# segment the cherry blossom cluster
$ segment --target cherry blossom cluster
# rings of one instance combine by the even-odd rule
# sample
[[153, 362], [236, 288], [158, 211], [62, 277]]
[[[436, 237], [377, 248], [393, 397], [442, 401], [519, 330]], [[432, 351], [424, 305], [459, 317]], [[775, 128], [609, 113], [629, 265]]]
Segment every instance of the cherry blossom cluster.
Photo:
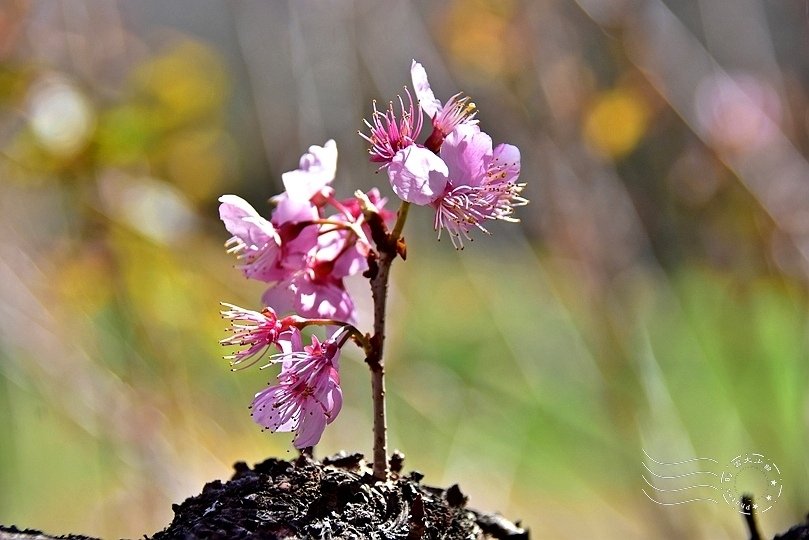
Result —
[[[347, 199], [337, 199], [331, 184], [335, 178], [338, 152], [335, 141], [329, 140], [322, 146], [313, 146], [301, 157], [299, 167], [282, 175], [284, 192], [270, 199], [274, 206], [268, 220], [236, 194], [221, 196], [219, 214], [231, 237], [226, 243], [227, 251], [236, 256], [236, 266], [246, 278], [267, 283], [260, 312], [225, 303], [221, 315], [230, 322], [229, 334], [220, 344], [236, 348], [227, 358], [235, 370], [263, 362], [262, 367], [281, 365], [276, 383], [256, 394], [251, 405], [253, 420], [270, 431], [295, 432], [294, 447], [303, 448], [317, 445], [325, 428], [339, 413], [342, 403], [338, 361], [341, 348], [350, 338], [365, 350], [369, 367], [381, 377], [381, 332], [384, 322], [384, 297], [374, 336], [364, 335], [355, 328], [355, 304], [343, 283], [348, 276], [363, 274], [370, 279], [375, 303], [386, 293], [388, 273], [378, 274], [379, 267], [406, 253], [400, 236], [409, 204], [434, 208], [434, 226], [440, 236], [445, 229], [458, 249], [474, 227], [488, 233], [483, 223], [488, 220], [514, 221], [513, 208], [528, 202], [520, 196], [524, 184], [517, 183], [520, 169], [519, 149], [503, 143], [493, 148], [492, 139], [478, 128], [475, 105], [458, 93], [442, 104], [433, 94], [423, 67], [413, 60], [411, 74], [417, 105], [406, 89], [407, 103], [400, 97], [398, 115], [392, 104], [383, 112], [374, 107], [368, 134], [361, 134], [370, 144], [370, 159], [386, 170], [394, 192], [403, 202], [392, 232], [387, 227], [397, 215], [385, 209], [385, 200], [376, 188]], [[323, 341], [312, 335], [310, 345], [304, 345], [303, 328], [319, 325], [332, 333]], [[422, 144], [418, 142], [426, 114], [433, 128]], [[385, 392], [374, 398], [382, 401]]]
[[385, 205], [376, 188], [359, 198], [337, 200], [330, 185], [336, 175], [337, 149], [334, 140], [329, 140], [323, 147], [313, 146], [301, 157], [299, 169], [282, 174], [285, 191], [271, 200], [276, 204], [270, 220], [265, 219], [247, 202], [235, 195], [225, 195], [220, 198], [220, 216], [228, 231], [233, 235], [226, 245], [238, 259], [237, 267], [249, 278], [271, 284], [262, 297], [264, 305], [273, 307], [276, 312], [292, 311], [303, 317], [334, 319], [352, 323], [355, 318], [354, 304], [344, 285], [344, 278], [364, 271], [367, 267], [367, 256], [372, 248], [360, 203], [366, 199], [379, 210]]
[[[374, 110], [371, 122], [366, 121], [370, 134], [359, 134], [370, 143], [369, 155], [372, 162], [382, 163], [381, 167], [386, 168], [393, 191], [404, 201], [421, 206], [429, 205], [435, 210], [434, 225], [440, 237], [442, 231], [446, 229], [455, 248], [462, 248], [464, 239], [471, 240], [470, 231], [476, 228], [488, 233], [484, 225], [485, 220], [518, 221], [512, 217], [514, 207], [526, 204], [527, 200], [520, 196], [524, 184], [517, 182], [520, 170], [520, 151], [513, 145], [501, 144], [494, 148], [491, 137], [479, 129], [476, 106], [459, 92], [443, 103], [434, 96], [423, 65], [413, 60], [411, 67], [411, 79], [419, 105], [415, 108], [411, 94], [407, 90], [408, 106], [399, 98], [400, 114], [396, 114], [393, 103], [385, 111]], [[432, 131], [422, 145], [416, 142], [422, 127], [422, 110], [431, 119]]]
[[[294, 446], [303, 448], [314, 445], [319, 439], [324, 427], [336, 417], [342, 403], [337, 361], [340, 347], [345, 343], [356, 317], [354, 303], [344, 284], [344, 278], [363, 272], [368, 268], [368, 256], [372, 248], [363, 209], [371, 209], [386, 219], [391, 218], [377, 189], [345, 200], [336, 199], [331, 185], [336, 173], [337, 147], [332, 139], [323, 146], [313, 146], [301, 157], [299, 169], [282, 174], [285, 191], [271, 200], [275, 206], [269, 220], [263, 217], [248, 203], [234, 194], [220, 197], [220, 217], [232, 236], [226, 243], [229, 252], [237, 256], [237, 267], [248, 278], [268, 283], [268, 287], [262, 296], [263, 310], [259, 312], [223, 303], [222, 316], [231, 322], [230, 335], [220, 343], [240, 349], [227, 357], [235, 369], [254, 365], [272, 346], [279, 350], [263, 367], [273, 364], [282, 365], [278, 383], [256, 394], [252, 405], [254, 421], [273, 431], [296, 431]], [[302, 347], [300, 329], [310, 325], [320, 325], [337, 329], [323, 344], [313, 336], [312, 346]], [[284, 312], [293, 314], [279, 318]]]

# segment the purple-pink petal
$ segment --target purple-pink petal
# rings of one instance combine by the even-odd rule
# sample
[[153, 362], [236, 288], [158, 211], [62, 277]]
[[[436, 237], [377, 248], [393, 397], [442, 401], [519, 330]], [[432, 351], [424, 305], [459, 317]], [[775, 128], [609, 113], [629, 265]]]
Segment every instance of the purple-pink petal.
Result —
[[431, 203], [441, 195], [446, 187], [448, 171], [447, 166], [442, 159], [426, 148], [413, 145], [398, 152], [388, 167], [388, 174], [393, 190], [402, 200], [418, 205], [425, 205]]
[[[324, 405], [327, 413], [327, 423], [330, 423], [334, 421], [341, 410], [343, 402], [342, 391], [338, 380], [331, 379], [331, 389], [326, 393], [326, 397]], [[334, 373], [336, 374], [336, 369]]]
[[472, 125], [460, 125], [444, 140], [440, 153], [447, 164], [449, 172], [449, 187], [432, 205], [436, 210], [434, 226], [441, 237], [441, 230], [447, 230], [455, 248], [462, 248], [465, 239], [471, 239], [470, 232], [475, 228], [488, 233], [484, 224], [486, 220], [518, 221], [512, 217], [514, 207], [526, 204], [527, 200], [520, 195], [524, 185], [517, 182], [520, 171], [520, 154], [518, 148], [503, 143], [493, 150], [491, 138]]
[[447, 136], [440, 150], [441, 158], [445, 161], [450, 172], [450, 182], [453, 186], [464, 185], [477, 186], [485, 173], [486, 162], [492, 157], [492, 141], [489, 135], [480, 131], [476, 125], [459, 125], [454, 131]]
[[258, 213], [247, 201], [235, 195], [223, 195], [218, 199], [221, 203], [219, 209], [220, 217], [228, 231], [242, 242], [250, 249], [257, 249], [272, 241], [277, 241], [277, 236], [274, 226], [268, 221], [261, 217]]
[[276, 206], [272, 214], [271, 222], [277, 226], [290, 222], [295, 222], [310, 221], [319, 217], [318, 210], [308, 199], [302, 199], [290, 197], [286, 192], [272, 198]]
[[262, 302], [266, 305], [272, 306], [278, 313], [294, 312], [301, 316], [311, 318], [330, 318], [351, 323], [356, 320], [354, 302], [344, 286], [341, 279], [325, 278], [318, 279], [311, 276], [311, 272], [300, 272], [275, 284], [266, 290], [262, 297]]
[[288, 386], [278, 384], [267, 388], [256, 394], [251, 406], [253, 420], [260, 425], [275, 432], [286, 432], [294, 430], [298, 422], [299, 410], [298, 404], [290, 399]]
[[297, 306], [301, 315], [316, 318], [328, 318], [351, 323], [355, 322], [356, 316], [353, 300], [345, 288], [341, 280], [301, 280], [298, 284], [296, 295]]
[[281, 255], [281, 238], [278, 231], [271, 223], [260, 216], [246, 201], [234, 195], [225, 195], [220, 198], [220, 216], [229, 232], [233, 235], [226, 244], [229, 253], [236, 254], [239, 262], [236, 266], [241, 269], [246, 277], [267, 282], [275, 281], [279, 279], [277, 271], [278, 260]]
[[299, 449], [315, 446], [319, 442], [327, 423], [327, 417], [320, 403], [315, 400], [310, 398], [305, 401], [300, 411], [300, 422], [292, 445]]
[[431, 118], [435, 116], [442, 107], [442, 103], [436, 98], [432, 90], [427, 77], [426, 71], [422, 65], [414, 60], [412, 60], [411, 67], [411, 78], [415, 93], [422, 110]]
[[500, 144], [494, 149], [491, 161], [488, 167], [490, 172], [496, 171], [501, 174], [504, 181], [512, 182], [517, 180], [520, 173], [520, 160], [521, 158], [519, 149], [515, 146], [508, 144]]
[[353, 245], [343, 251], [334, 261], [332, 275], [337, 278], [341, 278], [362, 273], [368, 268], [367, 256], [369, 251], [367, 247], [355, 242]]
[[287, 195], [292, 199], [300, 201], [308, 201], [331, 183], [335, 176], [338, 153], [335, 141], [330, 139], [322, 146], [312, 145], [308, 152], [301, 157], [299, 168], [282, 174], [282, 179]]

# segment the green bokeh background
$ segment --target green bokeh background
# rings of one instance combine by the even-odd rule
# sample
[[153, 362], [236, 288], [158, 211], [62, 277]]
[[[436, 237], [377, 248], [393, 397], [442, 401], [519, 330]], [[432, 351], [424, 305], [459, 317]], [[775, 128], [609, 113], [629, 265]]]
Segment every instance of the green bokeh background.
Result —
[[[657, 469], [645, 454], [664, 463], [708, 457], [718, 474], [738, 455], [759, 453], [778, 465], [784, 492], [760, 521], [766, 535], [784, 531], [809, 510], [807, 491], [809, 206], [809, 74], [805, 14], [799, 2], [614, 0], [293, 1], [55, 2], [30, 0], [0, 6], [0, 517], [0, 523], [113, 538], [153, 534], [172, 519], [171, 504], [199, 492], [206, 481], [230, 476], [232, 462], [294, 456], [288, 435], [261, 433], [245, 407], [272, 374], [251, 370], [231, 374], [218, 342], [224, 335], [218, 301], [257, 308], [263, 286], [243, 279], [222, 247], [227, 235], [217, 218], [217, 196], [236, 192], [262, 210], [307, 146], [335, 138], [341, 153], [334, 187], [341, 196], [376, 185], [393, 198], [384, 174], [375, 175], [357, 131], [375, 98], [384, 103], [403, 91], [412, 57], [424, 63], [440, 99], [462, 89], [477, 103], [481, 125], [494, 139], [519, 145], [529, 206], [519, 209], [520, 225], [498, 224], [457, 252], [446, 239], [436, 243], [429, 208], [414, 208], [407, 226], [408, 260], [394, 266], [389, 311], [388, 404], [391, 445], [406, 453], [406, 468], [421, 470], [430, 485], [460, 484], [473, 506], [523, 520], [536, 538], [744, 538], [743, 519], [721, 499], [666, 506], [648, 500], [643, 464], [664, 475], [693, 465]], [[345, 407], [316, 450], [319, 455], [345, 450], [371, 452], [369, 378], [358, 351], [348, 349], [341, 364]], [[371, 319], [366, 283], [353, 281], [364, 329]], [[658, 502], [677, 502], [677, 493], [657, 492]]]

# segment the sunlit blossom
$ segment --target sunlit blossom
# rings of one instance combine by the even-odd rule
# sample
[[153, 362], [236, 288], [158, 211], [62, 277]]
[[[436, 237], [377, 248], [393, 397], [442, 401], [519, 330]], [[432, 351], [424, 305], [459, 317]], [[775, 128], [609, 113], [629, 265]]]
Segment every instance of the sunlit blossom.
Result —
[[368, 150], [371, 162], [377, 162], [385, 164], [390, 163], [398, 152], [414, 144], [422, 128], [422, 114], [418, 107], [415, 107], [410, 92], [405, 88], [408, 101], [407, 108], [401, 96], [398, 98], [400, 109], [398, 116], [394, 108], [394, 103], [390, 102], [387, 109], [379, 112], [375, 100], [373, 105], [374, 109], [371, 122], [364, 120], [365, 125], [369, 128], [371, 134], [358, 133], [372, 145]]
[[251, 406], [253, 419], [263, 427], [276, 432], [295, 432], [294, 445], [298, 449], [313, 446], [318, 443], [326, 426], [336, 418], [342, 407], [342, 396], [338, 368], [340, 348], [345, 342], [347, 328], [341, 327], [329, 339], [322, 343], [313, 335], [311, 345], [303, 347], [300, 332], [293, 330], [289, 341], [285, 342], [283, 353], [275, 356], [275, 361], [282, 363], [282, 370], [278, 377], [278, 383], [256, 394]]
[[328, 187], [335, 177], [338, 152], [335, 140], [329, 140], [322, 146], [313, 145], [309, 147], [308, 152], [301, 156], [298, 169], [281, 174], [286, 196], [295, 201], [308, 201], [320, 194], [326, 195], [330, 192]]
[[[221, 303], [226, 308], [220, 312], [223, 318], [227, 319], [231, 322], [230, 336], [219, 341], [221, 345], [241, 347], [234, 353], [224, 357], [230, 360], [233, 368], [248, 367], [256, 363], [271, 346], [276, 345], [280, 347], [279, 342], [284, 331], [289, 329], [287, 325], [278, 318], [273, 308], [265, 308], [260, 312], [247, 309], [227, 303]], [[249, 359], [249, 363], [243, 364]]]
[[328, 268], [328, 263], [314, 265], [296, 273], [268, 288], [262, 296], [262, 302], [273, 306], [281, 312], [293, 312], [303, 317], [316, 318], [328, 318], [351, 323], [356, 320], [355, 304], [345, 286], [343, 279], [333, 276]]
[[423, 145], [429, 149], [438, 152], [444, 139], [459, 125], [473, 125], [479, 123], [475, 118], [477, 111], [475, 104], [460, 92], [452, 96], [443, 104], [435, 97], [427, 77], [426, 71], [421, 64], [413, 60], [411, 64], [411, 77], [413, 86], [421, 108], [432, 120], [433, 131]]
[[228, 231], [233, 235], [225, 244], [228, 252], [237, 255], [238, 262], [237, 268], [241, 269], [246, 277], [271, 282], [274, 278], [274, 270], [280, 257], [281, 237], [273, 224], [264, 218], [248, 203], [236, 195], [224, 195], [218, 199], [221, 203], [219, 209], [220, 217]]
[[448, 136], [441, 149], [441, 157], [447, 165], [449, 173], [445, 192], [432, 203], [436, 211], [433, 225], [441, 238], [441, 231], [446, 229], [455, 248], [462, 248], [464, 239], [471, 240], [470, 232], [474, 227], [488, 233], [483, 223], [487, 220], [519, 221], [512, 216], [515, 207], [525, 205], [528, 201], [520, 195], [525, 184], [517, 182], [520, 171], [520, 152], [514, 145], [502, 144], [493, 149], [491, 138], [474, 126], [462, 126]]
[[[344, 201], [335, 200], [328, 184], [332, 181], [337, 153], [334, 141], [328, 141], [323, 147], [313, 146], [301, 159], [301, 167], [285, 175], [284, 183], [288, 190], [273, 199], [276, 205], [270, 220], [264, 219], [249, 203], [234, 195], [220, 197], [220, 215], [232, 237], [227, 243], [228, 251], [237, 255], [239, 267], [246, 277], [271, 284], [262, 297], [264, 305], [272, 307], [276, 313], [292, 312], [304, 317], [327, 318], [350, 322], [356, 319], [354, 303], [343, 283], [343, 278], [365, 271], [371, 246], [359, 202], [354, 198]], [[392, 213], [382, 210], [385, 200], [380, 197], [377, 189], [364, 196], [373, 198], [384, 220], [392, 219]], [[326, 212], [330, 208], [334, 209], [331, 215]]]
[[440, 196], [446, 186], [448, 171], [447, 166], [441, 158], [430, 150], [417, 146], [412, 146], [396, 154], [388, 169], [388, 175], [393, 190], [402, 200], [419, 205], [425, 205], [430, 203]]

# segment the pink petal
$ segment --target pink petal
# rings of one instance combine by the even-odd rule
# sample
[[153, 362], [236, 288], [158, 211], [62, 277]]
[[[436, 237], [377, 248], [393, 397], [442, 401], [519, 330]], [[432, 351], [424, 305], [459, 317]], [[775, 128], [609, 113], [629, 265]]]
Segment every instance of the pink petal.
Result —
[[323, 147], [314, 145], [309, 148], [309, 152], [303, 155], [300, 160], [299, 169], [282, 174], [282, 179], [287, 195], [292, 199], [299, 201], [308, 201], [330, 183], [335, 178], [338, 153], [335, 140], [328, 140]]
[[282, 372], [289, 369], [294, 361], [290, 356], [292, 352], [300, 351], [303, 350], [300, 330], [295, 327], [293, 327], [289, 330], [282, 332], [276, 342], [281, 351], [284, 356], [284, 360], [282, 364]]
[[286, 408], [279, 408], [274, 406], [276, 402], [288, 395], [288, 388], [282, 385], [276, 385], [267, 388], [256, 394], [252, 404], [252, 415], [255, 422], [260, 425], [275, 432], [288, 432], [295, 429], [298, 423], [299, 413], [299, 409], [294, 402], [289, 403]]
[[[319, 262], [333, 261], [333, 268], [330, 275], [336, 278], [341, 278], [363, 272], [367, 269], [367, 256], [368, 252], [367, 245], [357, 242], [355, 238], [350, 238], [347, 230], [337, 230], [321, 234], [317, 240], [318, 246], [316, 257]], [[349, 240], [353, 243], [348, 244]]]
[[449, 169], [452, 186], [465, 185], [475, 186], [479, 185], [486, 171], [486, 165], [492, 154], [492, 140], [490, 136], [483, 132], [475, 125], [462, 124], [446, 137], [441, 147], [440, 153], [441, 157], [446, 163]]
[[431, 118], [435, 116], [442, 107], [441, 102], [436, 98], [430, 86], [425, 69], [421, 64], [413, 60], [411, 66], [411, 76], [412, 82], [416, 96], [423, 111]]
[[323, 404], [328, 415], [327, 423], [330, 423], [334, 421], [341, 410], [343, 402], [341, 386], [335, 382], [332, 388], [327, 393]]
[[299, 314], [306, 317], [317, 318], [330, 318], [347, 322], [354, 322], [356, 318], [355, 310], [353, 301], [343, 285], [342, 280], [330, 281], [302, 281], [298, 283], [296, 302]]
[[388, 167], [389, 180], [395, 193], [403, 200], [418, 205], [426, 205], [437, 199], [443, 192], [447, 183], [449, 171], [445, 162], [428, 149], [413, 145], [397, 153]]
[[335, 259], [332, 274], [334, 277], [339, 278], [358, 274], [365, 271], [368, 267], [367, 258], [367, 249], [363, 249], [363, 247], [358, 243], [345, 251]]
[[316, 318], [330, 318], [351, 323], [357, 320], [353, 301], [340, 279], [321, 279], [314, 282], [305, 272], [278, 283], [266, 290], [262, 297], [262, 302], [266, 305], [271, 307], [278, 313], [294, 312], [303, 317]]
[[249, 247], [256, 249], [266, 245], [271, 239], [277, 242], [277, 235], [275, 229], [271, 223], [259, 215], [251, 205], [243, 199], [235, 195], [223, 195], [218, 199], [221, 203], [219, 209], [220, 217], [228, 231]]
[[308, 399], [302, 407], [300, 422], [292, 445], [299, 449], [314, 446], [319, 442], [327, 422], [326, 416], [319, 402], [313, 399]]
[[282, 314], [292, 312], [296, 312], [296, 306], [295, 293], [291, 287], [291, 279], [285, 279], [268, 288], [263, 294], [261, 299], [263, 304], [273, 308], [276, 313]]
[[494, 149], [491, 162], [488, 169], [503, 174], [502, 181], [507, 182], [516, 181], [520, 173], [520, 152], [517, 147], [509, 144], [500, 144]]
[[278, 226], [288, 222], [299, 222], [313, 220], [319, 217], [317, 208], [307, 199], [303, 200], [292, 198], [286, 192], [272, 198], [272, 200], [276, 205], [271, 218], [272, 223]]

